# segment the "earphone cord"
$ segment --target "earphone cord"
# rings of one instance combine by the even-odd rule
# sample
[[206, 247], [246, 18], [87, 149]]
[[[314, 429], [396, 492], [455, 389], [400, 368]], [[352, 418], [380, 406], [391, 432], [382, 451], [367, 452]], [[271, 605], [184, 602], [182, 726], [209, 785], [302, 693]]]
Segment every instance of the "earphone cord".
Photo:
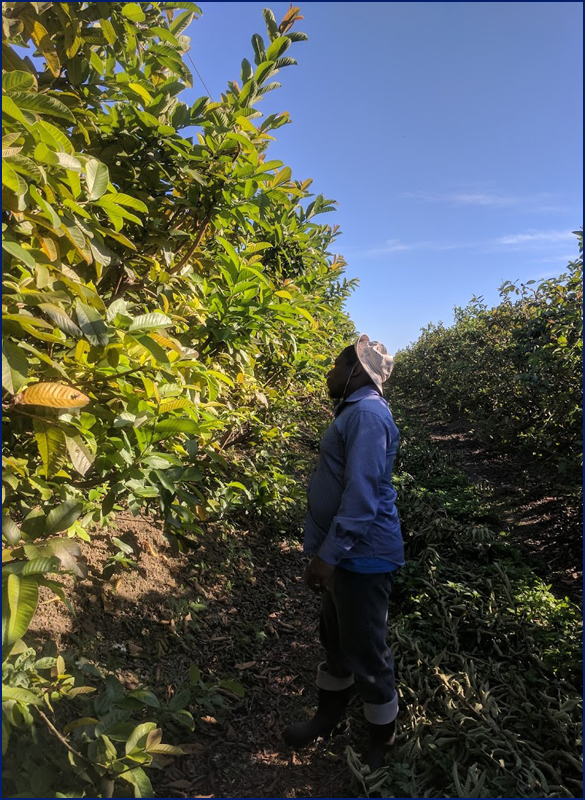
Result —
[[357, 363], [354, 365], [346, 382], [342, 396], [340, 402], [341, 403], [345, 400], [345, 396], [347, 389], [349, 383], [352, 377], [354, 372], [357, 365]]

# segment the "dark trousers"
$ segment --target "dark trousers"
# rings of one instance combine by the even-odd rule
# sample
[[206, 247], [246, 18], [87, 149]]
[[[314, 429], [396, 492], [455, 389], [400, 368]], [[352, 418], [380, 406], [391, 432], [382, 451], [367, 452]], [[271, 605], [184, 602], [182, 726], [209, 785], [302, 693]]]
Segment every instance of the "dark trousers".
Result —
[[[362, 574], [336, 568], [322, 599], [320, 626], [320, 640], [326, 652], [326, 663], [320, 666], [318, 685], [325, 689], [340, 689], [354, 682], [359, 693], [366, 706], [366, 716], [374, 722], [386, 723], [396, 716], [397, 708], [393, 657], [387, 642], [387, 623], [389, 598], [394, 580], [394, 573]], [[368, 706], [385, 707], [372, 710], [368, 714]]]

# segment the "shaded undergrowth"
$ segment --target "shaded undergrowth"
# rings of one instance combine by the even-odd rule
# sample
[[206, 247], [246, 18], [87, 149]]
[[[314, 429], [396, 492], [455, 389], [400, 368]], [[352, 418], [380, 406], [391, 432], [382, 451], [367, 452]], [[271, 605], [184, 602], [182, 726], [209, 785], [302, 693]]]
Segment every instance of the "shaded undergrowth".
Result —
[[397, 584], [390, 639], [395, 650], [398, 683], [402, 701], [398, 739], [389, 768], [371, 776], [349, 749], [349, 765], [363, 794], [379, 791], [387, 797], [581, 797], [581, 623], [577, 608], [569, 600], [556, 598], [541, 579], [537, 578], [505, 534], [494, 527], [494, 512], [480, 502], [478, 492], [428, 438], [428, 430], [399, 413], [403, 441], [396, 479], [407, 549], [407, 564]]

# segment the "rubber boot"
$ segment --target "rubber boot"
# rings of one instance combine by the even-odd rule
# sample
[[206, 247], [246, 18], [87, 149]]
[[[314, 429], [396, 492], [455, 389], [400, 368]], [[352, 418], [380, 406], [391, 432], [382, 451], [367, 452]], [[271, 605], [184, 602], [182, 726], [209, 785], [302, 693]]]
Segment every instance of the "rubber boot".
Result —
[[287, 726], [283, 732], [284, 741], [289, 745], [295, 747], [302, 747], [314, 741], [319, 737], [326, 738], [337, 733], [344, 733], [347, 726], [341, 724], [344, 720], [345, 714], [349, 701], [352, 687], [337, 691], [330, 691], [319, 688], [318, 708], [312, 719]]
[[368, 722], [369, 738], [369, 745], [366, 757], [366, 762], [372, 773], [385, 765], [386, 756], [394, 743], [396, 738], [396, 719], [388, 724], [378, 725]]

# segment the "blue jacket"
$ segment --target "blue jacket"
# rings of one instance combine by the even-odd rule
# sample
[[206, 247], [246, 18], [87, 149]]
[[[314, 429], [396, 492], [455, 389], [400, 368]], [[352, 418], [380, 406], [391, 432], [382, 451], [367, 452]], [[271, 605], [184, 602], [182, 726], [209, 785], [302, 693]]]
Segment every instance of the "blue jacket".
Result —
[[367, 386], [355, 391], [335, 409], [335, 419], [324, 435], [321, 444], [319, 461], [310, 481], [307, 492], [308, 510], [306, 519], [304, 548], [305, 552], [318, 555], [329, 564], [342, 566], [343, 559], [360, 557], [385, 559], [397, 565], [404, 565], [404, 550], [399, 518], [395, 504], [396, 492], [391, 483], [393, 465], [399, 442], [399, 433], [387, 403], [374, 388]]

